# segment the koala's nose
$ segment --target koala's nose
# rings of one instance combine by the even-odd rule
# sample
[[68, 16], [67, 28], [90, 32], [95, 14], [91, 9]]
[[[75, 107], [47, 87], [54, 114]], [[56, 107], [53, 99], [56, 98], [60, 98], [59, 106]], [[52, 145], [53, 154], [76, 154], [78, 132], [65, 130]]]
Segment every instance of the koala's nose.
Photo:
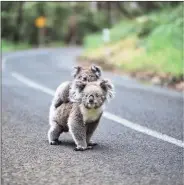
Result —
[[83, 81], [87, 81], [87, 77], [83, 77]]
[[91, 95], [89, 98], [89, 103], [93, 103], [94, 101], [94, 97]]

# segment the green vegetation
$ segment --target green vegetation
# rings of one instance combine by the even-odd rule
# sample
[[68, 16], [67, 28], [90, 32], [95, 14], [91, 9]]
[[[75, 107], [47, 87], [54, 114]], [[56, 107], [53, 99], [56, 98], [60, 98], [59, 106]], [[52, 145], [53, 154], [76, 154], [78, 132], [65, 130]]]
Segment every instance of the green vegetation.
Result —
[[3, 40], [1, 40], [2, 51], [4, 52], [5, 51], [13, 51], [17, 50], [28, 49], [32, 47], [29, 45], [30, 44], [24, 43], [15, 44], [9, 41]]
[[[1, 30], [2, 40], [2, 51], [25, 49], [38, 46], [40, 41], [39, 36], [39, 29], [35, 25], [35, 19], [43, 15], [46, 19], [46, 24], [43, 31], [45, 43], [44, 47], [59, 47], [69, 43], [83, 44], [86, 50], [83, 57], [96, 62], [100, 62], [104, 64], [109, 64], [129, 72], [144, 71], [149, 71], [159, 73], [165, 73], [178, 76], [183, 73], [182, 57], [183, 25], [184, 21], [182, 15], [183, 2], [156, 2], [152, 1], [146, 2], [122, 2], [124, 1], [104, 2], [99, 1], [93, 2], [38, 2], [8, 1], [2, 3], [1, 24], [3, 25]], [[102, 38], [102, 29], [110, 27], [111, 42], [104, 45]], [[108, 50], [109, 55], [106, 54]]]
[[[182, 3], [180, 5], [174, 8], [170, 8], [158, 10], [143, 16], [131, 19], [125, 19], [111, 29], [110, 28], [111, 42], [108, 44], [104, 44], [102, 38], [102, 33], [98, 33], [90, 35], [84, 38], [84, 43], [85, 51], [82, 57], [91, 61], [100, 63], [108, 63], [116, 67], [121, 68], [126, 71], [134, 72], [137, 71], [151, 71], [160, 74], [170, 74], [176, 76], [183, 74], [183, 62], [182, 55], [183, 35], [182, 28], [183, 30], [184, 19], [182, 16]], [[106, 55], [106, 51], [109, 51], [109, 56]]]
[[[20, 43], [25, 42], [35, 46], [39, 44], [39, 29], [35, 26], [35, 21], [38, 17], [43, 16], [46, 18], [46, 22], [44, 30], [45, 40], [47, 40], [48, 45], [47, 46], [51, 43], [58, 43], [58, 41], [68, 44], [72, 37], [76, 37], [76, 44], [82, 44], [84, 36], [95, 32], [101, 30], [103, 27], [108, 25], [108, 20], [106, 14], [106, 7], [102, 8], [94, 13], [91, 9], [91, 2], [27, 2], [19, 1], [21, 2], [13, 1], [8, 2], [2, 2], [1, 25], [2, 23], [2, 38], [7, 41], [11, 41], [13, 43]], [[102, 4], [99, 1], [98, 4]]]
[[[33, 46], [27, 43], [21, 43], [23, 42], [15, 44], [13, 42], [5, 40], [2, 40], [1, 43], [2, 47], [2, 51], [4, 52], [7, 51], [11, 51], [22, 50], [29, 49], [33, 48]], [[44, 46], [47, 47], [55, 47], [53, 48], [59, 47], [63, 47], [65, 44], [62, 42], [52, 42], [48, 43]]]

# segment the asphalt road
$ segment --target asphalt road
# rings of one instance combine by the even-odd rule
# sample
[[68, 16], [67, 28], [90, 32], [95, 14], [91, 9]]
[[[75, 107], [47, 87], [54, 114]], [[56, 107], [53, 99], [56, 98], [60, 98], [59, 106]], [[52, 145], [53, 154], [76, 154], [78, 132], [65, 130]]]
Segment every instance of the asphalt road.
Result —
[[11, 185], [79, 185], [156, 185], [182, 185], [183, 175], [183, 153], [184, 149], [183, 136], [183, 99], [181, 94], [170, 90], [152, 86], [147, 86], [126, 77], [105, 73], [104, 76], [112, 79], [116, 89], [116, 97], [107, 107], [107, 111], [100, 124], [93, 138], [98, 144], [94, 149], [83, 152], [77, 152], [73, 151], [74, 143], [70, 134], [64, 134], [59, 138], [64, 142], [58, 146], [50, 146], [47, 141], [48, 121], [48, 114], [53, 92], [61, 82], [71, 79], [70, 74], [72, 66], [76, 65], [75, 60], [76, 56], [82, 51], [78, 48], [65, 48], [61, 49], [43, 49], [12, 53], [3, 54], [2, 62], [3, 66], [2, 83], [2, 184]]

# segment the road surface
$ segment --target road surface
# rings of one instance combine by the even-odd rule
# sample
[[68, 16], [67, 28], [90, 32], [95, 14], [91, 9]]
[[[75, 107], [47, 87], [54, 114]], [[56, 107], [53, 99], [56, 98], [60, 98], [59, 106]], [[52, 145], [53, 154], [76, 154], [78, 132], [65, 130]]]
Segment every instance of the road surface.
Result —
[[53, 49], [38, 49], [13, 53], [3, 54], [2, 61], [3, 72], [2, 73], [2, 161], [2, 184], [13, 185], [102, 185], [182, 185], [183, 177], [183, 151], [184, 147], [183, 138], [183, 99], [181, 93], [175, 92], [170, 90], [152, 86], [145, 86], [134, 80], [122, 76], [114, 75], [110, 73], [104, 73], [104, 76], [112, 79], [116, 89], [116, 97], [108, 106], [93, 139], [98, 145], [94, 149], [83, 152], [77, 152], [73, 151], [75, 145], [69, 133], [61, 135], [62, 144], [58, 146], [49, 146], [47, 139], [47, 132], [49, 128], [48, 121], [48, 113], [53, 94], [57, 86], [62, 82], [71, 79], [70, 75], [72, 66], [76, 65], [76, 56], [80, 54], [81, 48], [71, 48]]

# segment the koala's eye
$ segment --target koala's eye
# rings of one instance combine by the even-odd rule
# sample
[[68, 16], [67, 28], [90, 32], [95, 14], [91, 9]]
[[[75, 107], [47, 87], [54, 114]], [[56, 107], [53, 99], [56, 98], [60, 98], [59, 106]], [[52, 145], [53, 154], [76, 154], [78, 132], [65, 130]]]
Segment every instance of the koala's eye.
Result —
[[99, 97], [98, 93], [97, 95], [96, 93], [96, 97]]

